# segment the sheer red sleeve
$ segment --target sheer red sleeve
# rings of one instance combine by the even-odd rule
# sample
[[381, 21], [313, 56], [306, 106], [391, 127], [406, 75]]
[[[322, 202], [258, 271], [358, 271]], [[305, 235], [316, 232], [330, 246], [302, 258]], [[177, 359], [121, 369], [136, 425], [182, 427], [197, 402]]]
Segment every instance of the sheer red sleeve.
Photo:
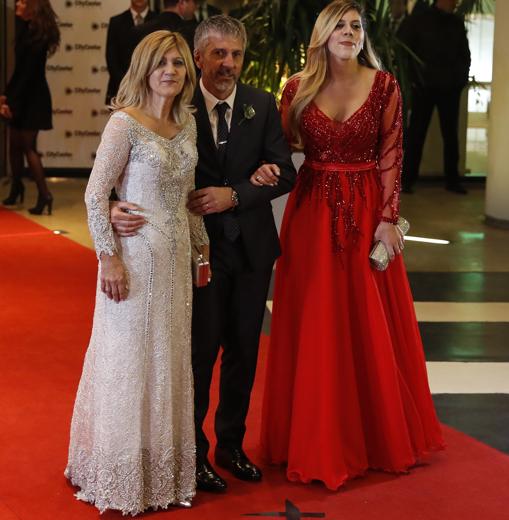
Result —
[[290, 79], [285, 85], [282, 93], [280, 105], [279, 110], [281, 115], [282, 125], [283, 130], [285, 137], [290, 145], [295, 141], [295, 137], [292, 132], [290, 127], [289, 118], [289, 109], [292, 101], [297, 91], [298, 87], [298, 79]]
[[380, 130], [378, 159], [382, 189], [382, 202], [380, 210], [380, 220], [396, 223], [399, 215], [401, 170], [403, 153], [402, 148], [402, 103], [400, 91], [397, 81], [393, 76], [387, 74], [383, 101], [382, 118]]

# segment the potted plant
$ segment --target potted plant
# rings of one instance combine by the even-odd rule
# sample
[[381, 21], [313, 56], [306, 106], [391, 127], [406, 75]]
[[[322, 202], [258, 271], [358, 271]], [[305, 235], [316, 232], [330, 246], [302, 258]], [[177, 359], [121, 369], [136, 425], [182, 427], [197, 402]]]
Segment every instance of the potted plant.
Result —
[[[328, 2], [323, 0], [256, 0], [247, 4], [243, 9], [243, 20], [248, 31], [250, 44], [247, 50], [243, 81], [275, 93], [279, 92], [283, 79], [301, 70], [305, 60], [306, 50], [315, 21], [319, 13]], [[408, 97], [410, 91], [408, 77], [408, 59], [419, 59], [397, 38], [397, 26], [392, 18], [390, 6], [391, 0], [364, 0], [371, 39], [384, 67], [398, 78], [404, 97]], [[494, 0], [462, 0], [458, 8], [458, 13], [463, 16], [478, 12], [483, 12], [493, 7]], [[417, 0], [431, 5], [432, 0]]]

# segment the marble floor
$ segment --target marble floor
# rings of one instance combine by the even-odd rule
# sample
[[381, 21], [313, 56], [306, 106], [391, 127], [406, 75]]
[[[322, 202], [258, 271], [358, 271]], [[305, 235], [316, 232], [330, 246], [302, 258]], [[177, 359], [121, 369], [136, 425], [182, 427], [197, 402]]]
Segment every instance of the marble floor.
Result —
[[[509, 339], [509, 231], [487, 226], [484, 222], [484, 187], [480, 184], [470, 183], [468, 195], [458, 195], [445, 191], [441, 184], [427, 184], [420, 185], [414, 194], [402, 195], [401, 214], [411, 222], [410, 236], [446, 240], [449, 244], [436, 244], [408, 241], [405, 248], [405, 257], [427, 360], [430, 383], [441, 421], [460, 430], [498, 449], [509, 453]], [[32, 216], [26, 211], [36, 200], [33, 182], [27, 182], [25, 205], [13, 208], [24, 216], [50, 229], [66, 233], [69, 238], [87, 247], [93, 247], [88, 233], [83, 195], [86, 185], [86, 179], [51, 178], [49, 182], [54, 198], [53, 215]], [[264, 331], [270, 332], [271, 291], [267, 307]], [[7, 194], [8, 186], [0, 180], [0, 201]]]

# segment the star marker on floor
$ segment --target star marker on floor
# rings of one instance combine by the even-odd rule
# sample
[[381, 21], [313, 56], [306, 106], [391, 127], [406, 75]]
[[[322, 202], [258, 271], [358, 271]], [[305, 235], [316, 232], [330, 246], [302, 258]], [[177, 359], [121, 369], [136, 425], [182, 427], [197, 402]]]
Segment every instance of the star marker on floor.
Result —
[[319, 512], [301, 512], [290, 500], [286, 499], [285, 504], [286, 507], [284, 512], [275, 512], [253, 513], [249, 513], [242, 515], [245, 516], [276, 517], [281, 517], [286, 518], [289, 520], [299, 520], [305, 518], [325, 518], [325, 513]]

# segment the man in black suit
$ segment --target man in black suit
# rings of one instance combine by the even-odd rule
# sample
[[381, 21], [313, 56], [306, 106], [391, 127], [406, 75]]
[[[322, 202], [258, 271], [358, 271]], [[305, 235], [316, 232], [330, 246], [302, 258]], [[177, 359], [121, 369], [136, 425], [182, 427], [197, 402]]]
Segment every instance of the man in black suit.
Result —
[[179, 32], [184, 37], [192, 52], [193, 48], [194, 34], [197, 24], [195, 16], [198, 6], [196, 0], [163, 0], [163, 11], [156, 16], [148, 23], [135, 29], [132, 34], [131, 38], [130, 55], [138, 43], [147, 35], [158, 30], [168, 30], [174, 32]]
[[125, 52], [128, 45], [130, 32], [133, 28], [151, 20], [156, 15], [149, 9], [148, 0], [131, 0], [130, 4], [130, 8], [120, 14], [110, 18], [107, 32], [106, 51], [106, 59], [109, 75], [109, 79], [106, 96], [106, 104], [110, 103], [112, 97], [116, 95], [121, 81], [128, 68], [130, 56]]
[[[259, 481], [262, 476], [260, 471], [248, 458], [242, 448], [250, 396], [256, 368], [259, 340], [273, 264], [281, 252], [270, 200], [291, 191], [296, 174], [292, 163], [290, 149], [283, 135], [279, 115], [273, 95], [238, 82], [243, 63], [246, 41], [245, 27], [236, 19], [222, 15], [209, 18], [199, 25], [195, 37], [195, 61], [202, 75], [194, 97], [196, 109], [198, 163], [196, 171], [196, 190], [190, 194], [188, 206], [191, 211], [204, 217], [210, 240], [211, 283], [207, 287], [195, 288], [193, 303], [192, 354], [195, 396], [195, 419], [197, 454], [197, 487], [201, 490], [220, 492], [226, 490], [226, 483], [215, 471], [208, 460], [209, 442], [202, 427], [209, 405], [209, 394], [213, 368], [222, 345], [219, 405], [215, 415], [215, 431], [217, 439], [215, 462], [242, 480]], [[117, 203], [110, 219], [118, 233], [128, 235], [143, 225], [143, 218], [120, 211], [135, 208], [127, 203]], [[272, 186], [256, 187], [250, 183], [250, 176], [268, 172], [274, 173], [278, 180]]]
[[438, 110], [443, 143], [443, 162], [447, 190], [461, 194], [468, 193], [460, 182], [458, 167], [459, 157], [458, 132], [461, 94], [468, 82], [470, 59], [470, 53], [464, 21], [454, 13], [458, 0], [435, 0], [432, 6], [422, 7], [404, 20], [399, 29], [398, 36], [422, 61], [422, 66], [414, 61], [411, 69], [413, 88], [412, 92], [410, 120], [407, 133], [402, 177], [404, 193], [412, 193], [418, 178], [424, 143], [434, 107]]
[[[196, 171], [196, 191], [191, 194], [188, 206], [193, 212], [204, 216], [211, 245], [212, 282], [206, 287], [194, 290], [192, 342], [195, 389], [195, 421], [197, 444], [197, 487], [202, 490], [223, 491], [227, 484], [212, 468], [207, 458], [209, 443], [202, 428], [209, 404], [209, 393], [213, 367], [222, 345], [219, 405], [215, 415], [215, 431], [217, 439], [215, 462], [242, 480], [260, 481], [261, 472], [247, 457], [242, 449], [246, 418], [256, 366], [259, 340], [273, 264], [280, 252], [277, 233], [272, 211], [271, 200], [291, 190], [295, 181], [295, 173], [289, 148], [283, 136], [279, 115], [273, 95], [238, 82], [243, 63], [247, 35], [242, 23], [228, 16], [214, 16], [199, 24], [195, 37], [195, 61], [202, 74], [195, 96], [199, 162]], [[249, 177], [260, 168], [278, 172], [278, 185], [260, 188], [250, 184]]]

